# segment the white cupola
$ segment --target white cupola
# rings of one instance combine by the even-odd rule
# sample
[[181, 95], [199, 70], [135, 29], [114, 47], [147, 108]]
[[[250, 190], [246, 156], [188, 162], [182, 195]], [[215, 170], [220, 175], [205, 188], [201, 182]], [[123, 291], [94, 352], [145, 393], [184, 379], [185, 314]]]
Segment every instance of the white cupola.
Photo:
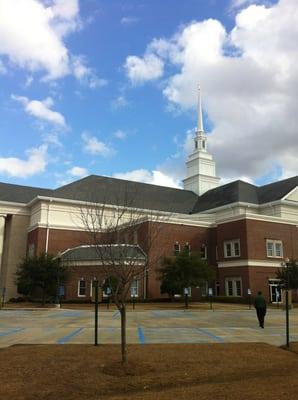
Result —
[[220, 178], [216, 177], [216, 167], [212, 155], [207, 152], [207, 138], [204, 131], [203, 124], [203, 119], [201, 99], [201, 91], [199, 86], [198, 91], [198, 121], [194, 139], [194, 150], [192, 154], [190, 154], [186, 163], [187, 170], [186, 177], [183, 181], [185, 190], [191, 190], [200, 196], [205, 192], [218, 186], [219, 185]]

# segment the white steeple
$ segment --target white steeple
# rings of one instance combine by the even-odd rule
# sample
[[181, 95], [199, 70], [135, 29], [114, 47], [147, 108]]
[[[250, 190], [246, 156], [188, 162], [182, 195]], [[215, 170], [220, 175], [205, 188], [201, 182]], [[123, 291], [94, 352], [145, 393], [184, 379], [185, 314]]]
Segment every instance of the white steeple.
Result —
[[184, 189], [193, 191], [197, 194], [200, 195], [209, 190], [218, 186], [220, 178], [216, 177], [215, 164], [212, 155], [207, 152], [207, 138], [204, 131], [203, 124], [203, 118], [201, 96], [201, 90], [199, 85], [198, 90], [198, 120], [194, 140], [194, 151], [188, 158], [186, 162], [187, 170], [187, 174], [186, 179], [183, 180], [184, 185]]
[[200, 84], [198, 87], [198, 119], [197, 124], [196, 135], [194, 139], [195, 143], [195, 150], [206, 151], [207, 151], [207, 140], [206, 136], [204, 132], [203, 123], [203, 117], [201, 99], [201, 95]]

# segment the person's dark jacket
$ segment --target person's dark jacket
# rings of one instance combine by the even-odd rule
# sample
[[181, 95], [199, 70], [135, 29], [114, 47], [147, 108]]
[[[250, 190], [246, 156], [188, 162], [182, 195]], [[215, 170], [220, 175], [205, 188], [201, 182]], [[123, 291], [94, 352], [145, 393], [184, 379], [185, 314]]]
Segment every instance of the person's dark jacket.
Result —
[[267, 309], [266, 308], [266, 302], [264, 297], [262, 296], [264, 295], [257, 295], [255, 298], [254, 305], [256, 309], [259, 308]]

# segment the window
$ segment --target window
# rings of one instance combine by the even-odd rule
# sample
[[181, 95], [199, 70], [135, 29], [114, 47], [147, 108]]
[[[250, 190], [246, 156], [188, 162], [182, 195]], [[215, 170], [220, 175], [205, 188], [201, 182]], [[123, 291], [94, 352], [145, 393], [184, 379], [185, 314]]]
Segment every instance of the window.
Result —
[[215, 252], [216, 256], [216, 260], [218, 260], [218, 247], [216, 244]]
[[186, 251], [189, 255], [190, 253], [190, 244], [187, 242], [184, 247], [185, 253]]
[[85, 278], [81, 278], [78, 282], [78, 297], [86, 297], [86, 291], [87, 287], [86, 282], [84, 279]]
[[138, 244], [138, 232], [135, 230], [133, 233], [133, 242], [134, 244]]
[[132, 281], [131, 287], [130, 289], [131, 293], [131, 297], [138, 297], [138, 279], [137, 281], [136, 279]]
[[238, 239], [235, 240], [227, 241], [224, 242], [224, 255], [226, 258], [231, 257], [239, 257], [240, 255], [240, 240]]
[[282, 258], [283, 256], [283, 248], [282, 241], [278, 240], [274, 240], [268, 239], [266, 241], [267, 257], [273, 257]]
[[188, 288], [184, 288], [183, 292], [184, 296], [187, 295], [190, 297], [191, 297], [191, 287], [186, 287]]
[[201, 244], [200, 251], [200, 258], [203, 259], [207, 259], [207, 248], [205, 244], [203, 244], [202, 246]]
[[232, 296], [241, 297], [242, 295], [242, 284], [240, 276], [239, 278], [226, 278], [225, 282], [226, 296]]
[[36, 244], [33, 243], [29, 244], [28, 249], [28, 257], [33, 257], [35, 253], [35, 245]]
[[180, 245], [177, 241], [174, 245], [174, 254], [177, 255], [180, 253]]
[[200, 284], [199, 289], [200, 287], [201, 296], [205, 296], [203, 297], [207, 296], [208, 292], [208, 283], [209, 282], [205, 281], [201, 283]]

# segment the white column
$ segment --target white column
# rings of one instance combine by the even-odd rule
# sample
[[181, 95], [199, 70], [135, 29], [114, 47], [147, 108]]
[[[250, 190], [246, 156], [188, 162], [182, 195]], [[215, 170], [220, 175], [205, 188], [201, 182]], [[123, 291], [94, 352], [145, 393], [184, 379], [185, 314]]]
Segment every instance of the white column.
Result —
[[1, 290], [0, 297], [2, 294], [2, 289], [5, 284], [2, 280], [1, 278], [3, 277], [2, 270], [2, 258], [3, 254], [4, 236], [5, 221], [5, 217], [4, 215], [0, 215], [0, 286]]

